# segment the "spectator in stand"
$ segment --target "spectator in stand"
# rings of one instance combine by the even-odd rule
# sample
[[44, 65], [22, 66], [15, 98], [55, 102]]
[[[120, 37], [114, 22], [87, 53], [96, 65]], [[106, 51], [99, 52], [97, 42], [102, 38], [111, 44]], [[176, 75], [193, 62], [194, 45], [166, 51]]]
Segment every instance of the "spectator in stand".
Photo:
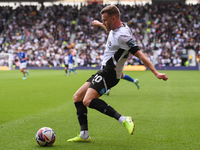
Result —
[[[79, 65], [91, 66], [95, 65], [100, 66], [102, 55], [105, 49], [105, 43], [102, 42], [107, 39], [107, 35], [103, 29], [99, 28], [94, 28], [92, 25], [92, 20], [99, 20], [102, 18], [98, 12], [106, 5], [101, 5], [96, 3], [91, 5], [83, 5], [79, 10], [77, 5], [72, 6], [54, 5], [46, 7], [42, 6], [38, 10], [36, 6], [20, 6], [15, 9], [11, 7], [0, 7], [0, 31], [1, 35], [0, 42], [0, 52], [8, 53], [12, 53], [22, 44], [29, 57], [27, 61], [27, 66], [47, 66], [46, 62], [52, 61], [54, 66], [62, 66], [65, 49], [68, 45], [71, 45], [70, 41], [72, 28], [74, 29], [76, 35], [74, 41], [75, 45], [82, 42], [83, 46], [78, 54]], [[176, 3], [172, 4], [147, 5], [143, 6], [135, 5], [134, 6], [116, 4], [122, 13], [121, 20], [127, 24], [134, 35], [133, 39], [148, 57], [152, 61], [154, 46], [158, 47], [159, 54], [155, 65], [158, 65], [160, 60], [164, 59], [163, 64], [172, 66], [174, 57], [179, 57], [184, 53], [184, 49], [188, 49], [188, 43], [197, 51], [199, 51], [200, 25], [200, 18], [199, 5], [185, 5]], [[127, 64], [140, 64], [135, 57], [130, 56], [127, 61]], [[143, 42], [145, 31], [144, 27], [148, 27], [148, 43]], [[145, 13], [150, 14], [148, 24], [145, 19]], [[78, 20], [79, 19], [75, 26], [74, 20]], [[9, 18], [9, 24], [6, 23]], [[78, 11], [80, 16], [78, 17]]]

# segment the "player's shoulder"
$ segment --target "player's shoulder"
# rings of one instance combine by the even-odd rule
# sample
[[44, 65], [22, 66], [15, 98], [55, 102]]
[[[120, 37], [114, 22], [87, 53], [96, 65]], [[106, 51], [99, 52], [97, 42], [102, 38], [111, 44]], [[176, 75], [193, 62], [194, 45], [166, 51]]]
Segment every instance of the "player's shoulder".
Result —
[[122, 29], [123, 33], [122, 31], [119, 37], [118, 36], [118, 41], [120, 44], [124, 44], [131, 40], [133, 38], [130, 32], [126, 29]]
[[124, 22], [122, 26], [120, 26], [119, 31], [122, 32], [126, 31], [129, 32], [130, 30], [129, 26], [126, 24]]
[[124, 26], [120, 26], [116, 31], [117, 32], [115, 32], [117, 37], [124, 36], [131, 36], [130, 28], [125, 24], [122, 25]]

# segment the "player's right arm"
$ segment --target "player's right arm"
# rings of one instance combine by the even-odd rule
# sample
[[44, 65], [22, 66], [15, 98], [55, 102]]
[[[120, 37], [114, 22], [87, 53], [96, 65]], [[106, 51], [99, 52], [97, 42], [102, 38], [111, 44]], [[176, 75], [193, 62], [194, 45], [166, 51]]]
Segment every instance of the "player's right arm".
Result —
[[92, 23], [93, 26], [98, 26], [102, 28], [107, 32], [106, 26], [102, 25], [104, 24], [102, 23], [97, 20], [93, 20]]

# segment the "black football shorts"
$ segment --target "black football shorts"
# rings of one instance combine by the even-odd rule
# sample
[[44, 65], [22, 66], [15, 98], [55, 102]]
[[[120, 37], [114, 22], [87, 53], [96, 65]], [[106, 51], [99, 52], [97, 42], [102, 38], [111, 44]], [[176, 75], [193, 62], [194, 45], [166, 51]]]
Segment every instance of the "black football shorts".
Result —
[[87, 81], [88, 82], [90, 82], [91, 83], [89, 87], [94, 89], [101, 95], [102, 95], [109, 89], [115, 86], [119, 81], [119, 79], [117, 79], [114, 77], [108, 74], [103, 70], [99, 70], [97, 73], [92, 75]]

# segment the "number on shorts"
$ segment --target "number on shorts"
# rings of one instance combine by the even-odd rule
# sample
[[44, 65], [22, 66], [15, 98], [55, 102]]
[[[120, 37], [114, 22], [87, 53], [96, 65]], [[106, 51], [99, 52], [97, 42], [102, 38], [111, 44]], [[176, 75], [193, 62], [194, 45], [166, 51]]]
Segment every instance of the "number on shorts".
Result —
[[98, 83], [102, 80], [102, 76], [101, 76], [97, 74], [93, 79], [92, 83], [94, 84], [94, 82]]

